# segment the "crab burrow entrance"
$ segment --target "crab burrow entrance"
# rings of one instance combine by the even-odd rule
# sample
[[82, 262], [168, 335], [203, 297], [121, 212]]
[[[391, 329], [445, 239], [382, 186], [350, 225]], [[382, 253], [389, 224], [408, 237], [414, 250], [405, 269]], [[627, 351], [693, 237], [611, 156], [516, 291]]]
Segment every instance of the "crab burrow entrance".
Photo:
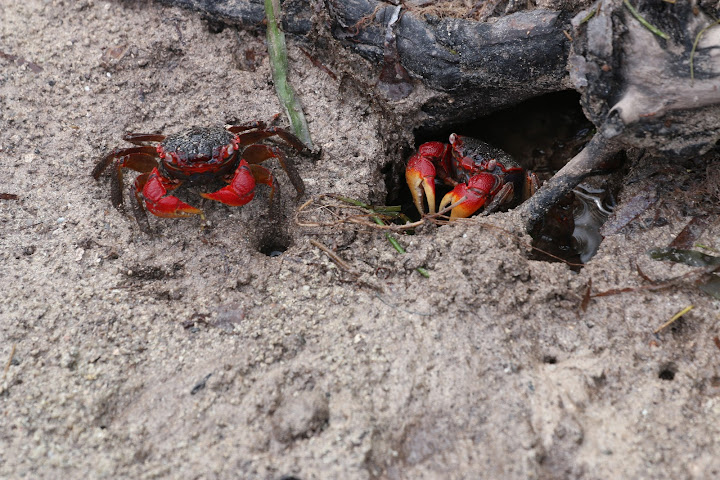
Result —
[[[580, 106], [580, 95], [573, 91], [562, 91], [534, 98], [507, 109], [466, 121], [433, 128], [422, 128], [414, 131], [415, 149], [406, 155], [409, 161], [400, 178], [388, 178], [388, 205], [400, 204], [404, 213], [414, 221], [420, 218], [419, 207], [432, 212], [479, 191], [488, 193], [487, 198], [464, 202], [469, 205], [452, 210], [452, 216], [468, 216], [488, 208], [492, 211], [514, 208], [581, 150], [594, 133], [594, 126], [586, 118]], [[556, 256], [572, 263], [585, 263], [595, 254], [601, 238], [598, 230], [612, 209], [613, 196], [591, 180], [557, 205], [531, 233], [536, 249], [533, 258], [554, 261]], [[434, 179], [434, 189], [429, 187], [429, 179]], [[425, 157], [418, 163], [417, 156]]]

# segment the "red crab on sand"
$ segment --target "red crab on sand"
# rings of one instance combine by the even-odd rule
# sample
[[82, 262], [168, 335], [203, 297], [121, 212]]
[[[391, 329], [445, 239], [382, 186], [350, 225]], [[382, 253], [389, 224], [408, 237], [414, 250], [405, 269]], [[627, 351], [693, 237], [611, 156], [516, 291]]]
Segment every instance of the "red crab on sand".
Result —
[[[145, 209], [154, 215], [161, 217], [184, 217], [203, 214], [202, 210], [187, 204], [169, 193], [184, 183], [205, 184], [219, 178], [227, 182], [226, 186], [212, 193], [201, 193], [202, 197], [233, 206], [240, 206], [252, 201], [257, 183], [266, 184], [271, 188], [271, 201], [276, 189], [276, 182], [270, 170], [259, 164], [270, 158], [278, 159], [298, 193], [304, 193], [304, 184], [293, 162], [277, 147], [257, 142], [276, 135], [298, 151], [306, 151], [305, 145], [295, 136], [282, 128], [268, 126], [260, 120], [227, 127], [196, 127], [171, 135], [134, 133], [126, 134], [123, 139], [138, 146], [114, 150], [100, 160], [91, 173], [96, 180], [111, 164], [111, 203], [121, 211], [123, 204], [123, 169], [130, 169], [142, 173], [135, 179], [133, 191], [136, 203], [132, 206], [142, 230], [149, 229]], [[156, 146], [146, 145], [146, 142], [159, 142]]]
[[538, 179], [533, 173], [527, 172], [508, 154], [474, 138], [451, 134], [448, 143], [434, 141], [422, 144], [408, 162], [406, 170], [406, 180], [409, 187], [416, 207], [420, 214], [424, 214], [423, 201], [426, 197], [430, 213], [435, 213], [435, 190], [436, 182], [454, 187], [440, 202], [440, 210], [450, 205], [457, 204], [451, 211], [451, 219], [468, 217], [484, 206], [487, 213], [505, 205], [511, 206], [532, 195], [538, 187]]

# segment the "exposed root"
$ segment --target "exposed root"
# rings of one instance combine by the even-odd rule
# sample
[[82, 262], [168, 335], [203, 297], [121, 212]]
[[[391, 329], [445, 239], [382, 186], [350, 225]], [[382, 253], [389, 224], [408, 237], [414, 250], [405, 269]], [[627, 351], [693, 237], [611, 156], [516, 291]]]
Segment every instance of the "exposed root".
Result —
[[621, 145], [605, 137], [601, 133], [597, 133], [586, 146], [549, 180], [527, 201], [519, 207], [520, 213], [524, 219], [528, 230], [545, 216], [548, 210], [589, 175], [600, 168], [616, 154], [621, 150]]

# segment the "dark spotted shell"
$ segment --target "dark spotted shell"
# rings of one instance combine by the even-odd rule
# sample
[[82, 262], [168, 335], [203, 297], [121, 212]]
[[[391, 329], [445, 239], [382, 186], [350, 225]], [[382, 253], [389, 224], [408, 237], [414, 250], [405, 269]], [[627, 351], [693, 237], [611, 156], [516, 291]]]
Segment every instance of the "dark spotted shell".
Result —
[[161, 144], [162, 149], [166, 152], [175, 153], [179, 157], [191, 162], [195, 160], [209, 160], [216, 154], [219, 148], [229, 144], [235, 136], [222, 127], [195, 127], [185, 131], [168, 136]]
[[519, 163], [511, 156], [502, 150], [487, 143], [471, 137], [462, 137], [462, 145], [458, 148], [454, 148], [458, 155], [470, 157], [477, 165], [486, 160], [495, 159], [499, 164], [503, 165], [505, 170], [520, 168]]

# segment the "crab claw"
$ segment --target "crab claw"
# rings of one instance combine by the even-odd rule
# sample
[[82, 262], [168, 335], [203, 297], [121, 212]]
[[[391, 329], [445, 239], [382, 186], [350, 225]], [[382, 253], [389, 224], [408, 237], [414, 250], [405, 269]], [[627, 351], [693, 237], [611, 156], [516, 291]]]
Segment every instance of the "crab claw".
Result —
[[430, 213], [435, 213], [435, 181], [436, 171], [434, 165], [428, 160], [418, 153], [411, 157], [408, 163], [406, 171], [406, 181], [410, 189], [412, 197], [418, 212], [424, 213], [423, 203], [423, 199], [426, 195]]
[[461, 201], [464, 196], [465, 200], [451, 210], [451, 220], [458, 218], [465, 218], [470, 216], [486, 204], [489, 198], [493, 196], [501, 186], [498, 177], [492, 174], [486, 173], [480, 173], [470, 178], [467, 183], [458, 184], [455, 188], [444, 196], [440, 204], [439, 209], [441, 210], [448, 206]]
[[254, 196], [254, 191], [256, 184], [255, 177], [247, 161], [242, 159], [232, 179], [228, 185], [213, 193], [201, 193], [202, 197], [220, 202], [230, 206], [241, 206], [246, 204], [252, 200]]
[[[406, 181], [410, 189], [413, 200], [419, 213], [424, 214], [423, 202], [423, 198], [426, 197], [430, 213], [435, 213], [435, 178], [439, 172], [441, 179], [445, 178], [449, 160], [449, 145], [439, 142], [428, 142], [421, 145], [418, 149], [417, 153], [410, 158], [406, 169]], [[436, 164], [441, 171], [436, 171]]]
[[161, 175], [157, 168], [154, 168], [147, 178], [138, 177], [138, 180], [143, 179], [139, 184], [136, 180], [136, 190], [141, 191], [145, 201], [145, 205], [148, 211], [156, 216], [172, 218], [179, 217], [187, 217], [196, 214], [202, 214], [202, 210], [196, 208], [167, 193], [179, 185], [168, 180]]

